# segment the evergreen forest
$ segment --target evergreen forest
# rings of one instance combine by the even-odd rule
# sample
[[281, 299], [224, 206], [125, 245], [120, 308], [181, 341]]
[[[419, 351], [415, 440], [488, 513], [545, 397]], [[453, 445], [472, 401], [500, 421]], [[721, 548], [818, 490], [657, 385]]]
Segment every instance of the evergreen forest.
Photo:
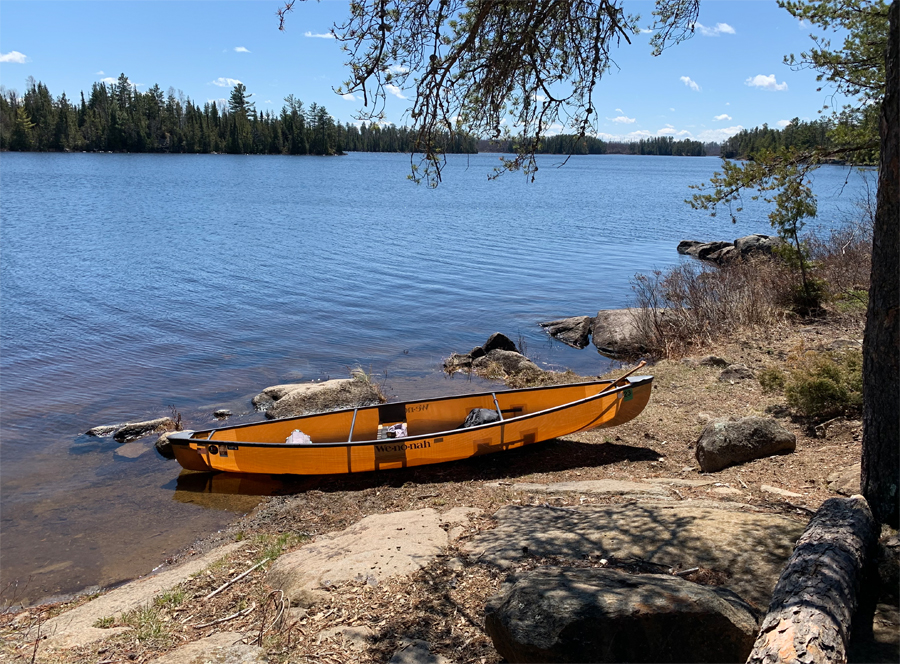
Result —
[[[201, 106], [171, 88], [165, 93], [157, 84], [140, 93], [123, 73], [114, 84], [95, 82], [86, 98], [83, 92], [78, 100], [70, 100], [64, 93], [54, 99], [45, 84], [31, 80], [23, 97], [8, 89], [0, 92], [0, 149], [15, 151], [78, 151], [316, 155], [337, 155], [349, 151], [382, 152], [412, 152], [415, 138], [408, 129], [392, 126], [343, 124], [331, 117], [324, 106], [313, 103], [307, 106], [292, 95], [286, 97], [280, 113], [257, 111], [243, 83], [235, 85], [226, 104], [207, 102]], [[440, 150], [449, 153], [476, 152], [475, 140], [462, 135], [445, 136]]]
[[[25, 151], [149, 152], [314, 155], [338, 155], [348, 152], [415, 152], [416, 136], [411, 129], [388, 124], [344, 124], [334, 119], [321, 104], [306, 104], [289, 94], [279, 113], [257, 110], [242, 82], [234, 86], [226, 103], [206, 102], [201, 106], [170, 87], [165, 94], [157, 84], [140, 93], [123, 73], [114, 84], [95, 82], [87, 96], [82, 92], [78, 100], [70, 100], [65, 93], [54, 98], [45, 84], [30, 79], [24, 96], [13, 90], [0, 89], [0, 150]], [[783, 129], [760, 127], [744, 130], [720, 144], [665, 136], [644, 138], [636, 141], [604, 141], [595, 137], [566, 134], [543, 137], [536, 153], [573, 155], [620, 154], [686, 156], [720, 156], [735, 159], [754, 159], [754, 155], [786, 148], [808, 149], [833, 146], [836, 127], [829, 120], [802, 121], [796, 118]], [[462, 134], [444, 134], [440, 148], [443, 153], [514, 152], [517, 146], [513, 140], [489, 141]]]

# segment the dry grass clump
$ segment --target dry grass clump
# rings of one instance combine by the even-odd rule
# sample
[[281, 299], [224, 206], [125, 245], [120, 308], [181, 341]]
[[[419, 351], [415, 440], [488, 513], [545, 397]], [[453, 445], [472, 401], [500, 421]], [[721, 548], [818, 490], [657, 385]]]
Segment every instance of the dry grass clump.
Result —
[[805, 317], [824, 314], [822, 305], [827, 304], [831, 310], [859, 316], [867, 306], [871, 259], [872, 225], [867, 216], [862, 219], [824, 234], [810, 233], [802, 240], [807, 266], [807, 278], [805, 286], [796, 258], [784, 253], [773, 257], [763, 256], [734, 260], [722, 265], [691, 261], [681, 264], [669, 270], [637, 275], [633, 282], [638, 313], [636, 323], [649, 354], [659, 357], [678, 357], [746, 331], [766, 334], [797, 316]]
[[746, 329], [775, 327], [786, 317], [785, 307], [794, 280], [790, 270], [781, 262], [765, 258], [756, 259], [735, 261], [720, 267], [703, 263], [684, 263], [666, 272], [655, 271], [649, 275], [639, 274], [632, 281], [639, 311], [636, 323], [644, 339], [643, 345], [655, 356], [677, 357]]

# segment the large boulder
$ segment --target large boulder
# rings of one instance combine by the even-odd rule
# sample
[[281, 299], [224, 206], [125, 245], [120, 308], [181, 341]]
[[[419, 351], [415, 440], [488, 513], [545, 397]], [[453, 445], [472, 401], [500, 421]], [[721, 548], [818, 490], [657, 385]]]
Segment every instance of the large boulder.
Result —
[[519, 352], [519, 351], [514, 342], [502, 333], [496, 332], [491, 335], [481, 349], [484, 354], [487, 354], [494, 350], [500, 350], [514, 352]]
[[[617, 359], [637, 357], [646, 352], [647, 348], [649, 331], [646, 327], [653, 313], [637, 308], [629, 308], [613, 310], [601, 310], [593, 319], [591, 331], [593, 343], [601, 354]], [[664, 315], [662, 311], [658, 315]]]
[[593, 323], [594, 318], [587, 316], [576, 316], [552, 321], [538, 323], [552, 337], [573, 348], [582, 349], [588, 345], [589, 341], [589, 337]]
[[696, 445], [696, 458], [703, 472], [714, 472], [729, 466], [777, 454], [793, 452], [796, 447], [796, 437], [775, 420], [770, 418], [747, 417], [733, 421], [714, 421], [707, 424], [701, 433]]
[[500, 332], [491, 335], [484, 345], [476, 347], [467, 354], [454, 353], [444, 362], [443, 367], [449, 374], [457, 371], [474, 372], [479, 375], [494, 377], [497, 367], [508, 376], [526, 372], [542, 372], [539, 367], [518, 351], [516, 344]]
[[754, 234], [738, 238], [734, 242], [734, 247], [741, 258], [746, 258], [756, 255], [771, 255], [776, 248], [780, 246], [783, 242], [779, 237], [760, 234]]
[[353, 378], [349, 379], [336, 379], [315, 383], [273, 386], [265, 390], [253, 400], [259, 409], [266, 401], [266, 397], [272, 397], [272, 403], [265, 408], [266, 417], [271, 419], [295, 416], [341, 409], [370, 406], [384, 403], [386, 399], [376, 384], [364, 379]]
[[723, 265], [733, 260], [739, 256], [737, 251], [734, 246], [730, 244], [725, 244], [727, 245], [707, 254], [703, 258], [703, 260], [719, 265]]
[[762, 610], [768, 605], [774, 587], [806, 524], [780, 515], [757, 512], [749, 505], [716, 501], [683, 501], [649, 502], [645, 501], [630, 504], [582, 506], [575, 509], [533, 505], [503, 507], [494, 514], [496, 528], [481, 531], [463, 543], [462, 549], [482, 564], [513, 570], [541, 558], [580, 561], [602, 558], [620, 561], [638, 560], [662, 566], [684, 570], [699, 567], [721, 573], [722, 585]]
[[683, 241], [678, 244], [677, 249], [678, 253], [704, 260], [714, 253], [732, 245], [732, 243], [721, 241], [708, 242], [692, 241]]
[[745, 259], [757, 256], [771, 256], [774, 250], [784, 242], [779, 237], [759, 234], [754, 234], [735, 239], [733, 243], [721, 241], [708, 242], [692, 241], [683, 241], [678, 244], [677, 249], [678, 253], [716, 264], [721, 265], [737, 258]]
[[513, 662], [744, 662], [751, 651], [758, 628], [758, 616], [750, 606], [730, 590], [698, 585], [675, 576], [658, 574], [634, 575], [615, 570], [598, 568], [539, 568], [520, 577], [486, 602], [485, 627], [500, 655]]

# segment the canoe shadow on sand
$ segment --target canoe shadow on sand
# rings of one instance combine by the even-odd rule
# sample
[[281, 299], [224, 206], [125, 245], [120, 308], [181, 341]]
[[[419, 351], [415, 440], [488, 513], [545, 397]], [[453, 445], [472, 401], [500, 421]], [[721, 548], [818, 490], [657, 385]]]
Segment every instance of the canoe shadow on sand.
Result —
[[175, 494], [174, 499], [178, 501], [180, 492], [249, 495], [294, 495], [313, 490], [325, 492], [359, 491], [380, 487], [400, 487], [409, 483], [421, 485], [475, 481], [510, 481], [536, 473], [552, 472], [609, 465], [625, 461], [656, 461], [662, 458], [658, 453], [648, 448], [612, 443], [595, 444], [557, 439], [512, 450], [475, 457], [459, 461], [408, 468], [343, 475], [267, 475], [182, 471], [174, 484]]

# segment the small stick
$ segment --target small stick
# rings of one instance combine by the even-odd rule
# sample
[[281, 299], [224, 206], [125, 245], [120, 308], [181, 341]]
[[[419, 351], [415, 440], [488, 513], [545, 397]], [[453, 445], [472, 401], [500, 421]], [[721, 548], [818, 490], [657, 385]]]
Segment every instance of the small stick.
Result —
[[246, 576], [250, 573], [270, 560], [272, 558], [266, 558], [249, 569], [233, 579], [227, 582], [206, 596], [203, 601], [205, 601], [210, 599], [228, 587]]
[[685, 576], [695, 572], [699, 571], [700, 567], [694, 567], [689, 569], [676, 572], [673, 572], [673, 575], [678, 576]]
[[201, 629], [237, 618], [245, 616], [252, 612], [256, 607], [255, 602], [251, 607], [235, 613], [229, 616], [215, 620], [206, 623], [192, 626], [195, 629]]

